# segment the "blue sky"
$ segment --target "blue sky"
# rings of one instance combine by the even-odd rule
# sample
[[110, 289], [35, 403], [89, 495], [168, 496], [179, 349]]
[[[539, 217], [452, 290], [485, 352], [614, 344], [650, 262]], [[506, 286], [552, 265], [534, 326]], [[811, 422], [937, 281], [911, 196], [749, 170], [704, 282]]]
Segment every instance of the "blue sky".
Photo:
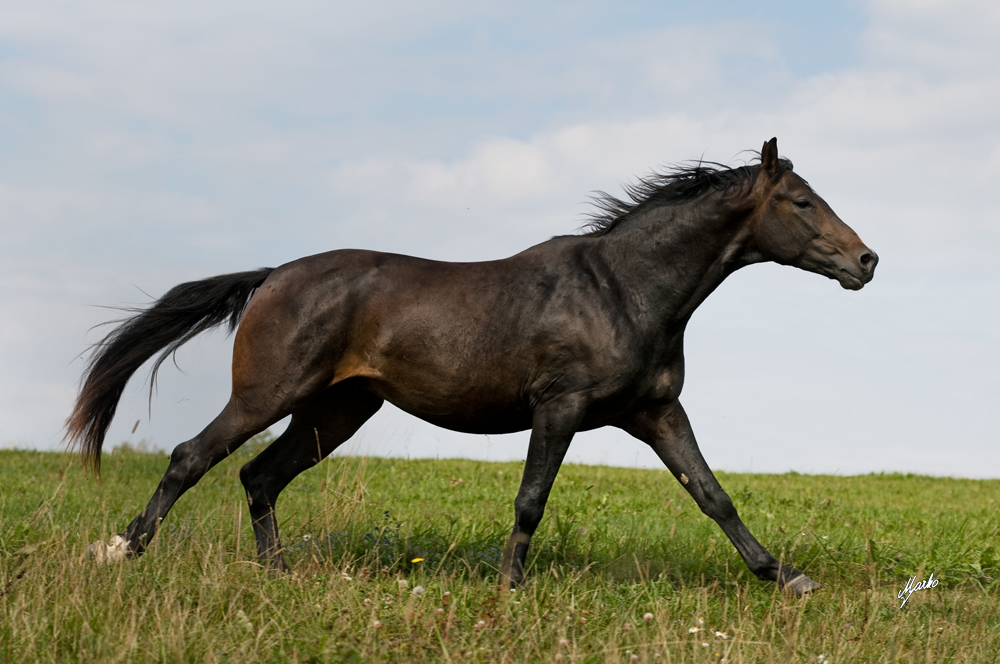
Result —
[[[882, 258], [876, 280], [860, 293], [842, 292], [833, 282], [788, 268], [756, 266], [735, 275], [696, 313], [687, 337], [688, 376], [683, 400], [712, 467], [737, 470], [857, 473], [892, 470], [1000, 477], [994, 407], [1000, 392], [997, 316], [1000, 282], [992, 267], [1000, 240], [1000, 75], [996, 70], [1000, 11], [989, 2], [703, 3], [464, 3], [442, 0], [420, 4], [258, 3], [5, 2], [0, 12], [0, 445], [54, 449], [75, 395], [83, 351], [101, 335], [91, 327], [116, 315], [104, 307], [142, 303], [182, 281], [283, 262], [331, 248], [363, 247], [449, 260], [495, 259], [580, 226], [592, 190], [620, 191], [619, 184], [667, 163], [699, 158], [735, 163], [775, 135], [781, 151]], [[196, 434], [228, 397], [229, 340], [211, 333], [181, 351], [177, 369], [163, 370], [151, 411], [140, 375], [127, 392], [108, 442], [145, 440], [164, 450]], [[353, 451], [416, 456], [522, 457], [527, 435], [486, 438], [445, 433], [385, 410], [350, 444]], [[581, 435], [570, 450], [570, 461], [658, 466], [657, 459], [618, 431]]]

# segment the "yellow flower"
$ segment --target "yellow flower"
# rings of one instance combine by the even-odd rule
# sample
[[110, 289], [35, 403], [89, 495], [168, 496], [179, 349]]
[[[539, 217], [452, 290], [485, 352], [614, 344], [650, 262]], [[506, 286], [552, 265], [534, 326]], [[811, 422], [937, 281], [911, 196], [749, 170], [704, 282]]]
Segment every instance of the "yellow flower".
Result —
[[422, 562], [425, 560], [422, 558], [418, 557], [411, 560], [411, 563], [417, 563]]

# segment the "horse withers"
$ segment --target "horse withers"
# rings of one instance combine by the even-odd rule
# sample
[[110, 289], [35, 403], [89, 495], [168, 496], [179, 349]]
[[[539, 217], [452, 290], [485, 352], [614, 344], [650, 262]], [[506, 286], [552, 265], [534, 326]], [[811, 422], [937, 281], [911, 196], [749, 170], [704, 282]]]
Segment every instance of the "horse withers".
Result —
[[693, 311], [729, 274], [752, 263], [774, 261], [826, 276], [855, 291], [872, 279], [878, 258], [778, 153], [775, 138], [764, 144], [758, 163], [732, 168], [701, 162], [648, 176], [627, 187], [627, 201], [599, 193], [591, 222], [582, 234], [556, 237], [503, 260], [452, 264], [372, 251], [339, 250], [300, 259], [276, 268], [226, 275], [180, 285], [109, 333], [90, 358], [75, 409], [67, 421], [67, 436], [98, 472], [103, 441], [127, 381], [142, 364], [158, 353], [151, 378], [168, 355], [199, 332], [226, 323], [235, 333], [231, 397], [221, 413], [198, 435], [173, 449], [168, 469], [145, 509], [113, 541], [92, 544], [90, 554], [105, 561], [143, 553], [175, 501], [212, 467], [253, 436], [290, 414], [287, 430], [239, 472], [247, 495], [259, 557], [277, 570], [285, 568], [273, 505], [286, 485], [349, 439], [387, 401], [433, 424], [461, 432], [493, 434], [532, 430], [523, 477], [514, 505], [514, 526], [500, 565], [501, 583], [516, 586], [523, 581], [526, 555], [558, 470], [576, 431], [615, 425], [649, 445], [707, 515], [718, 523], [754, 574], [800, 596], [819, 584], [772, 556], [750, 533], [703, 458], [679, 398], [684, 378], [683, 335]]

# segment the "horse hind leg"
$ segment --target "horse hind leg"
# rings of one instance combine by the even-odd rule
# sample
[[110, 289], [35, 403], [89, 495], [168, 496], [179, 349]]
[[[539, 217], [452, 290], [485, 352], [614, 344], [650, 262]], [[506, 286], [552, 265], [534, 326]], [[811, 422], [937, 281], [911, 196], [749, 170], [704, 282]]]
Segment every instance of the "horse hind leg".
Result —
[[334, 386], [308, 400], [294, 412], [288, 428], [282, 435], [241, 469], [240, 477], [246, 491], [259, 557], [263, 563], [277, 570], [285, 570], [275, 513], [275, 504], [280, 493], [297, 475], [317, 464], [353, 435], [384, 403], [381, 398], [351, 385], [349, 381]]
[[97, 542], [88, 546], [87, 555], [99, 563], [116, 562], [130, 556], [140, 555], [152, 541], [162, 521], [178, 498], [201, 479], [204, 474], [250, 438], [283, 417], [287, 413], [248, 408], [247, 403], [232, 397], [220, 414], [196, 437], [179, 445], [173, 450], [168, 468], [147, 506], [128, 526], [125, 531], [108, 542]]

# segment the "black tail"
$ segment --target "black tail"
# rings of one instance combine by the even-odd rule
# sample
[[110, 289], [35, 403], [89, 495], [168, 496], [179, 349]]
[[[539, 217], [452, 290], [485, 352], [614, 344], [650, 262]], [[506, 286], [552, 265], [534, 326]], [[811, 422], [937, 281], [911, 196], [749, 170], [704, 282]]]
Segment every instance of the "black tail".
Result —
[[170, 354], [199, 333], [220, 325], [227, 321], [230, 333], [236, 329], [249, 299], [274, 269], [263, 268], [258, 270], [219, 276], [176, 286], [150, 307], [127, 319], [96, 345], [97, 350], [88, 361], [81, 390], [74, 409], [66, 423], [66, 439], [73, 445], [79, 444], [84, 461], [99, 473], [102, 447], [106, 433], [113, 419], [119, 400], [130, 377], [156, 353], [162, 351], [151, 372], [151, 382], [155, 380], [158, 369]]

